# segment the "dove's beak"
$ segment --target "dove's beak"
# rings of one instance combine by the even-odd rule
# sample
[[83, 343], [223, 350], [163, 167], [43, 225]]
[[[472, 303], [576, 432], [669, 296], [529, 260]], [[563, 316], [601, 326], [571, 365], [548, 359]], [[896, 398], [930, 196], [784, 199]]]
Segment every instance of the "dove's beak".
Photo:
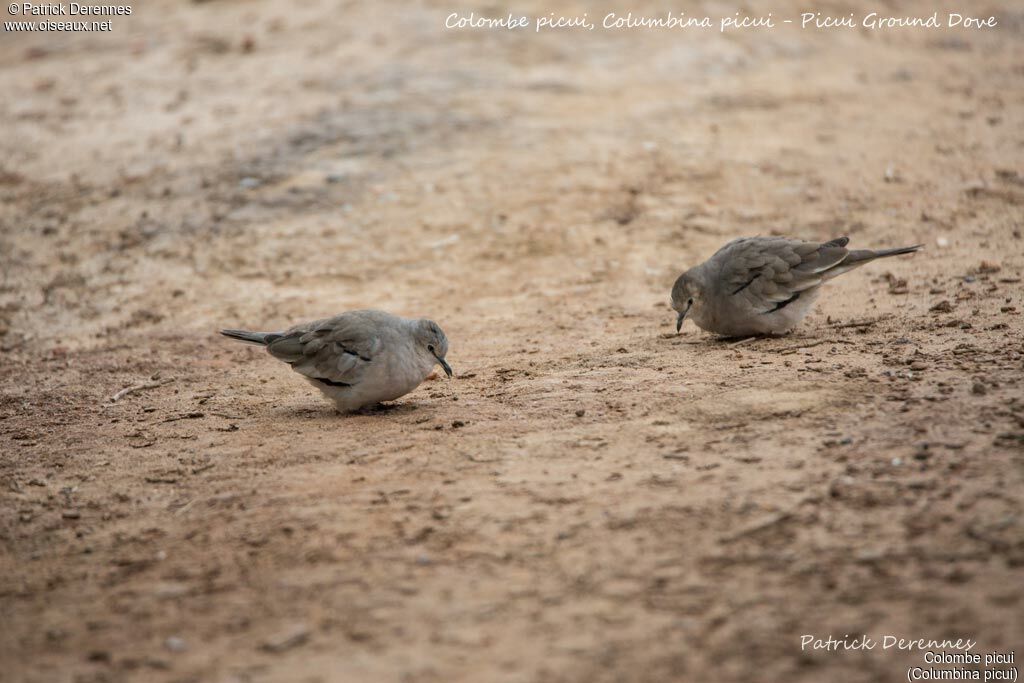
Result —
[[689, 309], [688, 307], [686, 310], [678, 314], [676, 327], [677, 333], [679, 333]]
[[441, 366], [448, 377], [450, 378], [453, 376], [453, 372], [451, 368], [447, 362], [442, 358], [438, 356], [435, 356], [438, 362]]

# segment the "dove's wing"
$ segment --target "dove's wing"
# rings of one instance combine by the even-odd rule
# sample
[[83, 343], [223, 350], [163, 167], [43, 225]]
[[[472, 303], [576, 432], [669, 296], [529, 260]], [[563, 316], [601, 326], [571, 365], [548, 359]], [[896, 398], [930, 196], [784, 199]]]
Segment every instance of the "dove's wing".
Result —
[[375, 324], [371, 321], [357, 315], [343, 314], [333, 318], [317, 321], [293, 328], [268, 343], [268, 350], [274, 356], [290, 364], [294, 370], [310, 378], [323, 381], [329, 384], [350, 385], [359, 383], [368, 369], [380, 353], [383, 345]]
[[848, 238], [840, 238], [821, 244], [783, 238], [766, 238], [756, 237], [736, 240], [728, 244], [712, 257], [720, 269], [717, 279], [721, 296], [738, 297], [758, 313], [767, 313], [780, 309], [798, 298], [801, 292], [816, 287], [839, 272], [839, 267], [850, 252], [845, 248]]

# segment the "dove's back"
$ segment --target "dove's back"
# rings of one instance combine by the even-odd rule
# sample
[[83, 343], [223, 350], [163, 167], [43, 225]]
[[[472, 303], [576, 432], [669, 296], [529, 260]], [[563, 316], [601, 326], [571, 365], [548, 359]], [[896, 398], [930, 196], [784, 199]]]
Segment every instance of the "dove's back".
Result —
[[754, 237], [734, 240], [723, 247], [704, 263], [690, 271], [702, 286], [703, 294], [695, 304], [690, 317], [703, 329], [726, 336], [744, 336], [786, 333], [801, 321], [813, 306], [823, 284], [829, 280], [875, 259], [918, 251], [921, 245], [885, 250], [847, 250], [848, 236], [821, 243], [808, 242], [781, 237]]

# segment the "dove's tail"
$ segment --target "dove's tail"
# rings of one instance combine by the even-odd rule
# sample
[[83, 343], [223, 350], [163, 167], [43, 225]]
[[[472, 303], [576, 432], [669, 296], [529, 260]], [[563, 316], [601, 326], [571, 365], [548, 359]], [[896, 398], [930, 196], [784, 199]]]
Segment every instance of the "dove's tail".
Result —
[[265, 346], [277, 339], [281, 335], [274, 333], [264, 333], [241, 330], [226, 329], [221, 331], [222, 335], [244, 342], [258, 345]]
[[[854, 269], [876, 259], [915, 252], [923, 247], [923, 245], [913, 245], [915, 246], [878, 250], [849, 250], [840, 262], [820, 273], [823, 279], [830, 279]], [[848, 238], [843, 237], [831, 241], [821, 246], [844, 248], [848, 242]]]
[[878, 250], [851, 250], [843, 261], [842, 265], [859, 265], [875, 259], [880, 258], [912, 253], [921, 249], [924, 245], [920, 244], [911, 246], [898, 248]]

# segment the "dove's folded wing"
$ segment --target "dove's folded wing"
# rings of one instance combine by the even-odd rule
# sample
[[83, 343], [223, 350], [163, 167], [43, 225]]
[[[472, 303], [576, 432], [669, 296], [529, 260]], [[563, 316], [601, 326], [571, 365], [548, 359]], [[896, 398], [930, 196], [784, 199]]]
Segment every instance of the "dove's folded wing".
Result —
[[342, 315], [334, 318], [312, 322], [289, 330], [268, 345], [269, 352], [274, 356], [290, 364], [295, 371], [310, 378], [336, 385], [353, 385], [359, 383], [381, 349], [381, 341], [367, 321], [348, 315]]
[[801, 292], [816, 287], [831, 276], [830, 270], [842, 263], [848, 252], [843, 246], [846, 242], [843, 238], [822, 244], [779, 238], [751, 238], [734, 241], [722, 249], [720, 280], [725, 288], [724, 295], [739, 297], [754, 310], [760, 313], [768, 313], [779, 309], [798, 298]]

